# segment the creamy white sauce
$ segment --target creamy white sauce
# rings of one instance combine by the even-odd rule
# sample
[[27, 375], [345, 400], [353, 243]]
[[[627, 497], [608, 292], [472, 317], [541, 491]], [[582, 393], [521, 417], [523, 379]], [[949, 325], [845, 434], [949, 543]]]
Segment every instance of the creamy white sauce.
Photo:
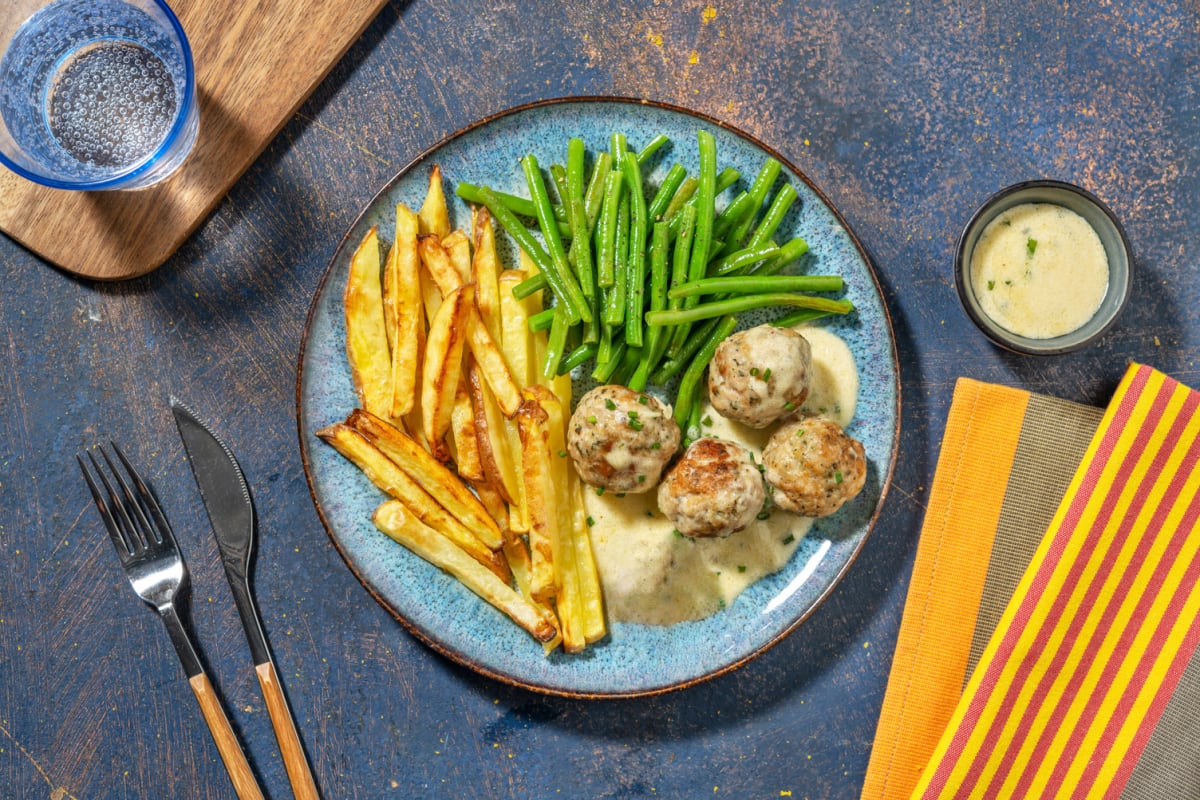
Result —
[[[813, 521], [775, 508], [768, 519], [754, 521], [748, 528], [724, 538], [690, 539], [675, 533], [672, 523], [657, 509], [656, 492], [620, 497], [608, 492], [585, 491], [586, 510], [593, 522], [590, 532], [610, 619], [663, 626], [707, 617], [732, 603], [747, 586], [785, 566]], [[812, 345], [812, 387], [802, 409], [825, 414], [845, 427], [854, 417], [859, 381], [854, 358], [844, 341], [820, 326], [797, 326]], [[702, 425], [702, 433], [737, 442], [749, 448], [757, 462], [774, 426], [756, 430], [721, 417], [706, 404], [702, 416], [709, 424]]]
[[1097, 233], [1082, 216], [1064, 207], [1047, 203], [1027, 203], [1008, 209], [987, 225], [975, 246], [971, 260], [971, 277], [975, 295], [983, 312], [1003, 328], [1022, 336], [1038, 339], [1051, 338], [1069, 333], [1084, 325], [1096, 312], [1107, 293], [1109, 269], [1106, 253]]

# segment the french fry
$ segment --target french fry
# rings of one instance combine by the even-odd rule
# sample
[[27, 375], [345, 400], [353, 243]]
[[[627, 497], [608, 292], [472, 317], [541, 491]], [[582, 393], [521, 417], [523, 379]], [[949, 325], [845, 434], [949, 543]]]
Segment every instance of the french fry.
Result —
[[460, 479], [413, 440], [383, 419], [357, 408], [348, 418], [346, 424], [364, 437], [392, 461], [488, 548], [494, 551], [501, 546], [503, 539], [500, 525], [494, 520], [480, 501]]
[[[508, 511], [507, 503], [491, 482], [484, 480], [470, 484], [472, 489], [489, 515], [501, 529], [502, 534], [507, 534]], [[505, 535], [504, 540], [506, 544], [512, 537]]]
[[476, 307], [473, 304], [468, 313], [468, 345], [475, 360], [494, 395], [499, 406], [504, 415], [511, 418], [516, 412], [521, 402], [520, 388], [509, 369], [503, 354], [484, 324]]
[[471, 399], [475, 430], [480, 460], [484, 475], [506, 504], [516, 503], [518, 476], [506, 431], [506, 421], [490, 389], [480, 373], [478, 364], [473, 363], [469, 366], [467, 381]]
[[529, 316], [527, 302], [515, 298], [512, 293], [513, 288], [527, 277], [527, 273], [519, 270], [504, 270], [498, 279], [500, 298], [502, 351], [510, 371], [518, 385], [524, 388], [538, 382], [540, 373], [534, 351], [534, 337], [529, 328]]
[[418, 247], [422, 266], [433, 280], [443, 300], [466, 283], [456, 267], [451, 260], [450, 255], [438, 237], [431, 235], [423, 235], [418, 238]]
[[404, 504], [419, 520], [442, 534], [475, 560], [506, 581], [509, 574], [506, 561], [435, 500], [424, 487], [414, 480], [397, 464], [356, 429], [345, 423], [338, 423], [318, 431], [317, 435], [358, 467], [377, 488]]
[[471, 257], [471, 239], [461, 230], [454, 230], [441, 240], [442, 245], [448, 255], [450, 263], [458, 274], [462, 283], [473, 283]]
[[390, 251], [384, 279], [388, 327], [391, 332], [391, 417], [400, 418], [410, 413], [415, 404], [420, 368], [420, 349], [424, 332], [425, 320], [420, 288], [419, 259], [417, 249], [418, 220], [415, 214], [402, 203], [396, 206], [395, 240]]
[[451, 230], [447, 205], [442, 180], [442, 174], [439, 165], [435, 164], [431, 169], [426, 196], [418, 213], [420, 224], [419, 229], [421, 234], [433, 234], [439, 237], [443, 237], [449, 234]]
[[467, 387], [466, 375], [460, 377], [451, 417], [451, 437], [455, 451], [454, 458], [458, 473], [463, 479], [473, 482], [483, 481], [485, 478], [475, 423], [472, 399]]
[[551, 484], [555, 493], [554, 502], [557, 537], [552, 537], [555, 597], [564, 651], [572, 653], [581, 652], [586, 647], [584, 618], [577, 561], [577, 551], [574, 543], [576, 500], [572, 487], [572, 476], [566, 455], [564, 408], [554, 393], [543, 386], [530, 387], [529, 394], [535, 397], [546, 414], [547, 445]]
[[557, 633], [552, 615], [546, 610], [535, 605], [490, 571], [482, 567], [453, 543], [412, 515], [404, 505], [395, 501], [387, 501], [377, 508], [373, 516], [374, 523], [382, 532], [420, 557], [455, 577], [470, 590], [508, 616], [540, 642], [553, 640]]
[[463, 286], [445, 298], [428, 332], [422, 370], [423, 383], [421, 393], [422, 429], [434, 456], [443, 461], [449, 460], [449, 453], [443, 439], [450, 426], [455, 396], [461, 374], [462, 359], [470, 310], [472, 305], [470, 292]]
[[575, 551], [575, 565], [578, 577], [583, 618], [584, 639], [589, 645], [605, 637], [607, 631], [603, 595], [590, 537], [590, 527], [583, 495], [583, 482], [573, 473], [572, 478], [573, 508], [574, 513], [573, 540]]
[[391, 367], [384, 313], [381, 276], [380, 245], [376, 228], [372, 226], [351, 258], [344, 298], [347, 354], [353, 382], [361, 405], [379, 414], [388, 414], [390, 410], [390, 383]]
[[474, 251], [472, 258], [472, 274], [470, 280], [476, 284], [476, 304], [481, 318], [491, 337], [498, 345], [502, 345], [502, 337], [500, 319], [499, 275], [500, 271], [495, 242], [495, 235], [490, 214], [485, 206], [477, 206], [474, 211], [472, 219], [472, 238]]
[[539, 399], [539, 395], [532, 388], [522, 391], [524, 400], [516, 416], [521, 442], [522, 464], [522, 480], [529, 511], [529, 542], [531, 557], [531, 594], [534, 599], [547, 602], [553, 599], [557, 590], [555, 582], [555, 556], [559, 548], [559, 521], [556, 492], [553, 483], [551, 461], [552, 457], [549, 446], [548, 416]]

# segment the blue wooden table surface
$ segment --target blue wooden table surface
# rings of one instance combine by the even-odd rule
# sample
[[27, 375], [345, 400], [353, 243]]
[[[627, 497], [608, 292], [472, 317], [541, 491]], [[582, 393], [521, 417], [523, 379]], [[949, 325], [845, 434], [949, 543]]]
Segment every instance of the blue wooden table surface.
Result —
[[[74, 453], [109, 436], [130, 445], [167, 505], [194, 574], [192, 614], [206, 659], [271, 799], [291, 794], [204, 513], [166, 404], [173, 393], [210, 416], [237, 451], [256, 496], [262, 533], [255, 580], [264, 623], [324, 798], [856, 797], [863, 780], [948, 403], [956, 376], [968, 376], [1103, 405], [1130, 359], [1147, 362], [1195, 386], [1200, 332], [1196, 245], [1200, 238], [1200, 26], [1193, 3], [1084, 3], [810, 2], [404, 2], [392, 1], [180, 252], [148, 277], [114, 285], [75, 280], [0, 237], [0, 798], [233, 798], [233, 791], [160, 623], [131, 593], [74, 465]], [[539, 695], [483, 679], [429, 651], [371, 599], [334, 550], [314, 511], [300, 463], [294, 404], [296, 359], [308, 303], [340, 237], [373, 193], [416, 155], [479, 117], [544, 97], [612, 94], [666, 101], [703, 112], [762, 138], [813, 179], [840, 209], [875, 263], [895, 327], [903, 387], [902, 437], [896, 471], [878, 526], [846, 578], [807, 623], [765, 655], [727, 676], [681, 692], [632, 701], [576, 701]], [[976, 204], [1003, 185], [1030, 178], [1059, 178], [1090, 188], [1123, 219], [1136, 257], [1132, 300], [1115, 329], [1085, 352], [1044, 360], [1001, 353], [970, 325], [956, 298], [950, 267], [957, 236]]]

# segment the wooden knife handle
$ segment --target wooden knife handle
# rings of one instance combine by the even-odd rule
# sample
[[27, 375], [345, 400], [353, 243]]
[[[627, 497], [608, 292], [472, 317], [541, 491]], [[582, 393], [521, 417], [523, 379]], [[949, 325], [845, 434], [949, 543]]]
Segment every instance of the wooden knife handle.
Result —
[[272, 662], [268, 661], [255, 667], [283, 760], [296, 800], [320, 800], [318, 792], [283, 691]]
[[239, 800], [263, 800], [263, 794], [244, 754], [222, 706], [206, 674], [202, 672], [190, 678], [189, 682], [198, 701], [204, 716], [232, 782]]

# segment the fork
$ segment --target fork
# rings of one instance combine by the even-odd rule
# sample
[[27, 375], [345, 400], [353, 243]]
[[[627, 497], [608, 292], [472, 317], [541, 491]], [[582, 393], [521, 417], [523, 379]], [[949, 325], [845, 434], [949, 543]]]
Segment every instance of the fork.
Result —
[[80, 468], [131, 585], [140, 598], [160, 614], [240, 800], [263, 800], [263, 795], [216, 693], [201, 663], [191, 636], [176, 605], [187, 597], [188, 572], [171, 528], [151, 487], [139, 476], [116, 442], [110, 444], [123, 470], [118, 468], [103, 446], [98, 447], [103, 464], [88, 450], [86, 460], [77, 454]]

